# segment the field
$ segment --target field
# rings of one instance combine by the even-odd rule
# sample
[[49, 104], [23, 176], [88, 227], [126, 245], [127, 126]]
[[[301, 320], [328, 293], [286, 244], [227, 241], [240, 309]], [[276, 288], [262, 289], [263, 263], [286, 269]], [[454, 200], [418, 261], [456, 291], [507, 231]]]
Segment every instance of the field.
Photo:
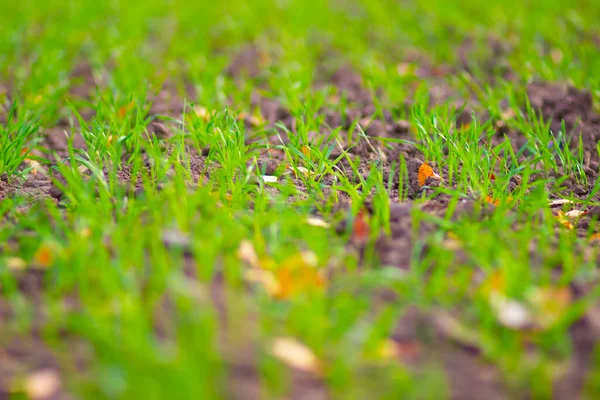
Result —
[[444, 0], [256, 0], [190, 1], [20, 0], [0, 3], [0, 399], [303, 399], [600, 399], [600, 222], [600, 1]]

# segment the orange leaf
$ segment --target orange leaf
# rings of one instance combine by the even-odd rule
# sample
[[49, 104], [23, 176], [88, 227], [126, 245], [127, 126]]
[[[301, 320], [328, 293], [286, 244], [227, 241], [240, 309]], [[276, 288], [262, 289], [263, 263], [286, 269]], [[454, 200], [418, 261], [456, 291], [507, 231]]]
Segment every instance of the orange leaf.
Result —
[[368, 240], [370, 232], [370, 228], [368, 223], [367, 218], [363, 209], [360, 209], [354, 220], [352, 231], [352, 241], [356, 244], [365, 244]]
[[489, 178], [491, 181], [495, 181], [496, 179], [496, 177], [494, 173], [490, 173]]
[[570, 222], [568, 218], [562, 211], [558, 211], [557, 215], [555, 217], [563, 226], [570, 230], [572, 230], [574, 229], [574, 225]]
[[[488, 195], [485, 199], [488, 203], [494, 205], [494, 206], [498, 206], [501, 202], [501, 200], [500, 199], [492, 198], [492, 197]], [[513, 198], [512, 196], [507, 196], [504, 202], [507, 204], [508, 204], [512, 203], [514, 199]]]
[[596, 242], [600, 242], [600, 233], [595, 233], [590, 236], [590, 241]]
[[418, 182], [421, 187], [424, 185], [429, 177], [433, 177], [439, 179], [441, 179], [441, 177], [433, 171], [433, 169], [425, 162], [419, 167], [418, 174]]
[[496, 206], [500, 204], [500, 200], [499, 199], [495, 199], [488, 195], [485, 199], [488, 203]]
[[54, 259], [54, 254], [52, 248], [46, 244], [42, 244], [38, 249], [34, 255], [34, 259], [37, 264], [43, 267], [49, 267], [53, 263]]
[[275, 272], [275, 275], [278, 286], [277, 290], [273, 293], [274, 297], [281, 299], [287, 299], [299, 293], [314, 289], [323, 288], [326, 284], [325, 280], [316, 267], [317, 263], [316, 256], [310, 252], [302, 252], [291, 256], [284, 261]]
[[132, 101], [127, 104], [128, 105], [121, 106], [118, 110], [118, 116], [122, 118], [127, 114], [127, 112], [133, 108], [135, 104], [133, 101]]

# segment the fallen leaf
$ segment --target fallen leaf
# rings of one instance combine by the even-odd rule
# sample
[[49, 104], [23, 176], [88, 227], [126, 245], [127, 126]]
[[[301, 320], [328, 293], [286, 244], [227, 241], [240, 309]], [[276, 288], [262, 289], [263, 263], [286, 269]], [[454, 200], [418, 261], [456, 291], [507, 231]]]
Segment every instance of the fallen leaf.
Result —
[[421, 346], [417, 342], [410, 340], [403, 340], [399, 342], [391, 339], [385, 339], [380, 344], [377, 350], [377, 354], [381, 359], [388, 360], [392, 360], [399, 359], [405, 361], [413, 361], [417, 359], [421, 352]]
[[533, 316], [537, 327], [544, 329], [548, 328], [555, 324], [565, 313], [568, 309], [572, 302], [573, 297], [569, 286], [558, 286], [560, 287], [549, 286], [545, 287], [537, 287], [528, 291], [527, 296], [528, 301], [531, 305], [534, 311]]
[[35, 372], [27, 376], [24, 383], [24, 390], [28, 397], [33, 400], [48, 400], [52, 398], [55, 398], [62, 386], [61, 380], [59, 375], [54, 369], [44, 369]]
[[322, 364], [310, 348], [293, 338], [287, 337], [281, 337], [274, 340], [271, 346], [271, 354], [289, 367], [299, 370], [319, 375], [322, 371]]
[[494, 206], [498, 206], [500, 204], [500, 200], [499, 199], [495, 199], [488, 195], [485, 199], [487, 203], [494, 205]]
[[567, 216], [562, 211], [558, 211], [556, 216], [555, 217], [564, 227], [570, 230], [572, 230], [574, 229], [574, 225], [570, 222]]
[[514, 110], [512, 109], [506, 109], [508, 110], [504, 110], [501, 114], [502, 119], [506, 121], [507, 120], [514, 118], [515, 116], [516, 115]]
[[10, 257], [6, 259], [5, 260], [5, 264], [8, 269], [14, 271], [23, 270], [27, 267], [26, 261], [19, 257]]
[[[163, 243], [166, 247], [170, 247], [189, 248], [191, 245], [191, 238], [189, 234], [179, 230], [180, 229], [166, 229], [162, 231], [161, 238]], [[89, 229], [87, 228], [89, 233]]]
[[360, 209], [354, 219], [352, 230], [352, 234], [351, 239], [353, 243], [359, 245], [363, 245], [367, 243], [369, 238], [370, 232], [370, 227], [367, 218], [366, 214], [363, 209]]
[[259, 268], [259, 258], [251, 241], [245, 239], [240, 242], [237, 253], [240, 260], [241, 260], [250, 266], [254, 268]]
[[55, 249], [43, 242], [37, 250], [33, 257], [34, 261], [38, 266], [45, 267], [49, 267], [53, 263], [55, 254], [54, 255]]
[[319, 227], [327, 228], [331, 225], [330, 224], [319, 218], [313, 217], [309, 217], [306, 221], [308, 225]]
[[496, 206], [501, 205], [499, 204], [504, 203], [510, 205], [514, 200], [515, 199], [511, 196], [508, 196], [503, 200], [495, 198], [492, 198], [492, 197], [488, 195], [485, 199], [488, 203], [493, 205]]
[[315, 254], [311, 252], [302, 252], [291, 256], [275, 269], [274, 273], [278, 285], [277, 289], [272, 294], [275, 298], [282, 299], [287, 299], [310, 290], [325, 288], [326, 281], [319, 270], [316, 268], [318, 261]]
[[401, 62], [397, 64], [396, 68], [398, 75], [402, 77], [414, 75], [416, 68], [417, 67], [413, 64], [405, 62]]
[[45, 171], [43, 169], [43, 168], [39, 162], [31, 159], [25, 159], [24, 161], [28, 164], [30, 165], [30, 171], [32, 175], [37, 176], [40, 172], [45, 175]]
[[590, 236], [590, 241], [595, 242], [600, 242], [600, 233], [595, 233]]
[[490, 173], [489, 175], [489, 179], [492, 181], [495, 181], [496, 179], [496, 177], [494, 173]]
[[122, 118], [126, 115], [128, 111], [132, 109], [135, 105], [134, 101], [132, 101], [127, 104], [123, 106], [121, 106], [118, 110], [118, 116]]
[[433, 177], [437, 179], [441, 179], [441, 177], [436, 173], [433, 170], [427, 163], [423, 163], [419, 168], [418, 173], [418, 182], [421, 187], [425, 185], [426, 183], [428, 178]]
[[310, 175], [310, 171], [307, 168], [299, 166], [300, 167], [296, 167], [297, 170], [303, 174], [303, 175], [308, 176]]
[[493, 292], [490, 297], [490, 305], [500, 323], [507, 327], [514, 329], [522, 329], [531, 325], [532, 321], [532, 317], [530, 312], [524, 305], [497, 292]]
[[199, 117], [202, 120], [206, 122], [207, 122], [211, 119], [211, 115], [209, 111], [204, 107], [200, 106], [195, 106], [194, 108], [194, 112], [198, 118]]
[[563, 58], [563, 52], [558, 48], [553, 48], [550, 52], [550, 56], [552, 60], [555, 64], [559, 64], [562, 62]]
[[267, 175], [262, 175], [261, 177], [264, 182], [267, 183], [275, 183], [278, 181], [278, 177], [277, 176]]
[[569, 218], [571, 219], [575, 219], [583, 215], [588, 214], [584, 211], [578, 210], [573, 210], [566, 212], [564, 215]]
[[568, 204], [572, 204], [573, 202], [573, 201], [565, 199], [556, 199], [558, 200], [553, 200], [548, 203], [549, 208], [550, 207], [554, 207], [563, 205]]
[[462, 345], [472, 347], [479, 348], [481, 339], [478, 332], [468, 327], [450, 314], [444, 311], [437, 311], [432, 314], [432, 322], [439, 332], [446, 337]]
[[275, 276], [272, 271], [270, 271], [258, 268], [250, 268], [245, 272], [244, 276], [247, 281], [253, 283], [258, 283], [262, 286], [265, 291], [269, 296], [274, 297], [280, 292], [280, 284]]

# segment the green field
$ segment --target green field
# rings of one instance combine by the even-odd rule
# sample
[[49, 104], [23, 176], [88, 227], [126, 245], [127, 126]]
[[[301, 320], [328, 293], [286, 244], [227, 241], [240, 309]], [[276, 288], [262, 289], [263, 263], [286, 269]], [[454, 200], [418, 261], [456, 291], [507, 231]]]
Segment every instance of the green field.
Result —
[[593, 1], [287, 0], [220, 1], [140, 0], [0, 1], [0, 398], [44, 400], [57, 399], [600, 399], [600, 180], [600, 2]]

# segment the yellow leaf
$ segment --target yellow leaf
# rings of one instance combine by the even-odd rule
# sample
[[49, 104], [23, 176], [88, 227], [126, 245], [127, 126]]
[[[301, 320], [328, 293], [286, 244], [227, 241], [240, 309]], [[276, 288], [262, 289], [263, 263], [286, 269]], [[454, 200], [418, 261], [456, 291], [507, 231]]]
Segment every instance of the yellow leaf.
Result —
[[25, 261], [22, 258], [18, 257], [10, 257], [6, 259], [5, 258], [5, 263], [9, 270], [18, 271], [16, 270], [21, 270], [25, 269], [27, 265]]

